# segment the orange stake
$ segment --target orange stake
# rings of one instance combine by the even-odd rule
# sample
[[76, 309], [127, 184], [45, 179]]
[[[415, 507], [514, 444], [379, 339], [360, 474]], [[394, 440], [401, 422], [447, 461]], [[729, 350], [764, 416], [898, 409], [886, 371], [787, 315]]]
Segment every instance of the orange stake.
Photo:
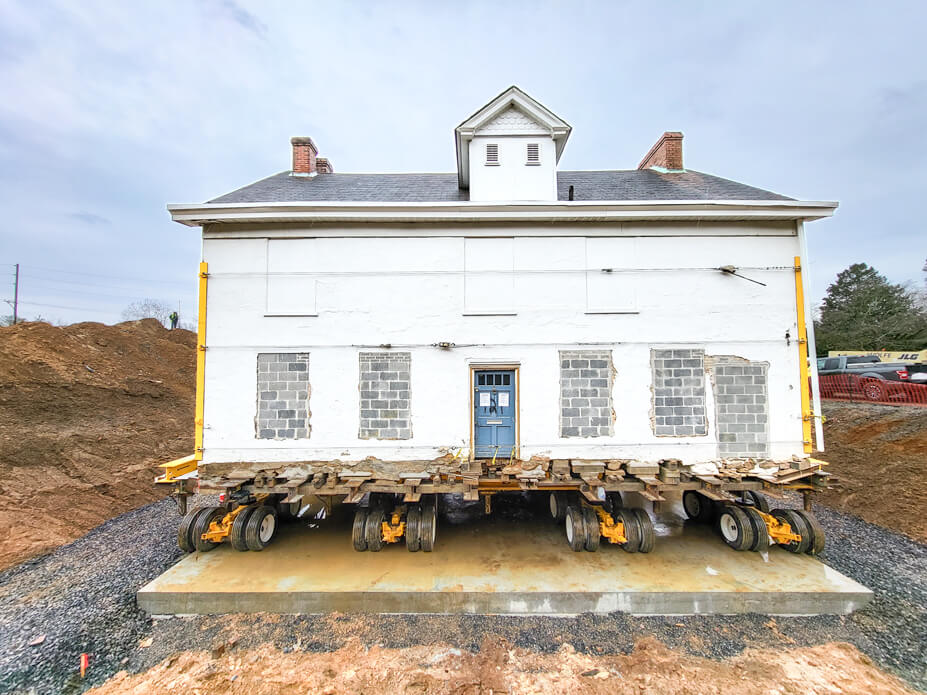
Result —
[[80, 674], [81, 678], [84, 678], [86, 671], [89, 666], [89, 655], [86, 653], [82, 653], [80, 656]]

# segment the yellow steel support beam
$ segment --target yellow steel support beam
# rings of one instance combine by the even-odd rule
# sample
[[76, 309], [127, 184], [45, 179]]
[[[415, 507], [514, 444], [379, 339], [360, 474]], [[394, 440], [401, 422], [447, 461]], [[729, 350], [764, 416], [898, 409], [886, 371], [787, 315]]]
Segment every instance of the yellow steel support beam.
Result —
[[197, 329], [196, 378], [195, 415], [195, 430], [194, 455], [197, 462], [203, 459], [204, 402], [205, 396], [205, 362], [206, 340], [206, 319], [207, 297], [208, 267], [207, 262], [201, 262], [199, 268], [198, 324]]
[[157, 466], [165, 471], [163, 475], [156, 477], [155, 483], [174, 483], [179, 477], [191, 472], [197, 470], [197, 460], [195, 455], [189, 455]]
[[803, 445], [804, 453], [812, 453], [812, 424], [814, 417], [811, 405], [808, 360], [808, 347], [802, 276], [801, 260], [799, 256], [794, 256], [796, 306], [797, 314], [800, 382], [799, 386], [801, 398]]

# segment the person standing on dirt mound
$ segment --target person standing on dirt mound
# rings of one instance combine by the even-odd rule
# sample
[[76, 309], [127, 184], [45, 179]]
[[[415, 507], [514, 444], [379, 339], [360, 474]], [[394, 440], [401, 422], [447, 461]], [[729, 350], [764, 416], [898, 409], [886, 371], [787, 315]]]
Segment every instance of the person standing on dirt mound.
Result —
[[173, 330], [177, 328], [179, 317], [178, 312], [174, 311], [169, 315], [170, 325], [170, 330]]

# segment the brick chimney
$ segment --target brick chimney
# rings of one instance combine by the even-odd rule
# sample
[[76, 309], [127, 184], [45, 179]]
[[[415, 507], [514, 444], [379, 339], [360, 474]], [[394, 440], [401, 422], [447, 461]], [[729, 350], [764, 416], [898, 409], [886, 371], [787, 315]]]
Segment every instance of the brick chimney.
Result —
[[674, 131], [664, 133], [645, 156], [638, 166], [638, 169], [660, 168], [670, 171], [683, 171], [682, 145], [683, 133]]
[[307, 176], [317, 173], [317, 148], [310, 137], [291, 137], [292, 153], [292, 174], [298, 176]]
[[318, 174], [329, 174], [334, 173], [333, 166], [327, 158], [317, 157], [315, 161], [316, 161], [316, 170]]

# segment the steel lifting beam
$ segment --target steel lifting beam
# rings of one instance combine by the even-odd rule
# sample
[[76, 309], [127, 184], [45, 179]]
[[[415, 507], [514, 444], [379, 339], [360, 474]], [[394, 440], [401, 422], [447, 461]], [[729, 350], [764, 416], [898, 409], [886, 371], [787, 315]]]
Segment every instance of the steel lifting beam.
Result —
[[155, 479], [155, 483], [160, 484], [171, 484], [181, 479], [181, 477], [197, 470], [198, 466], [195, 455], [189, 455], [157, 466], [165, 471]]

